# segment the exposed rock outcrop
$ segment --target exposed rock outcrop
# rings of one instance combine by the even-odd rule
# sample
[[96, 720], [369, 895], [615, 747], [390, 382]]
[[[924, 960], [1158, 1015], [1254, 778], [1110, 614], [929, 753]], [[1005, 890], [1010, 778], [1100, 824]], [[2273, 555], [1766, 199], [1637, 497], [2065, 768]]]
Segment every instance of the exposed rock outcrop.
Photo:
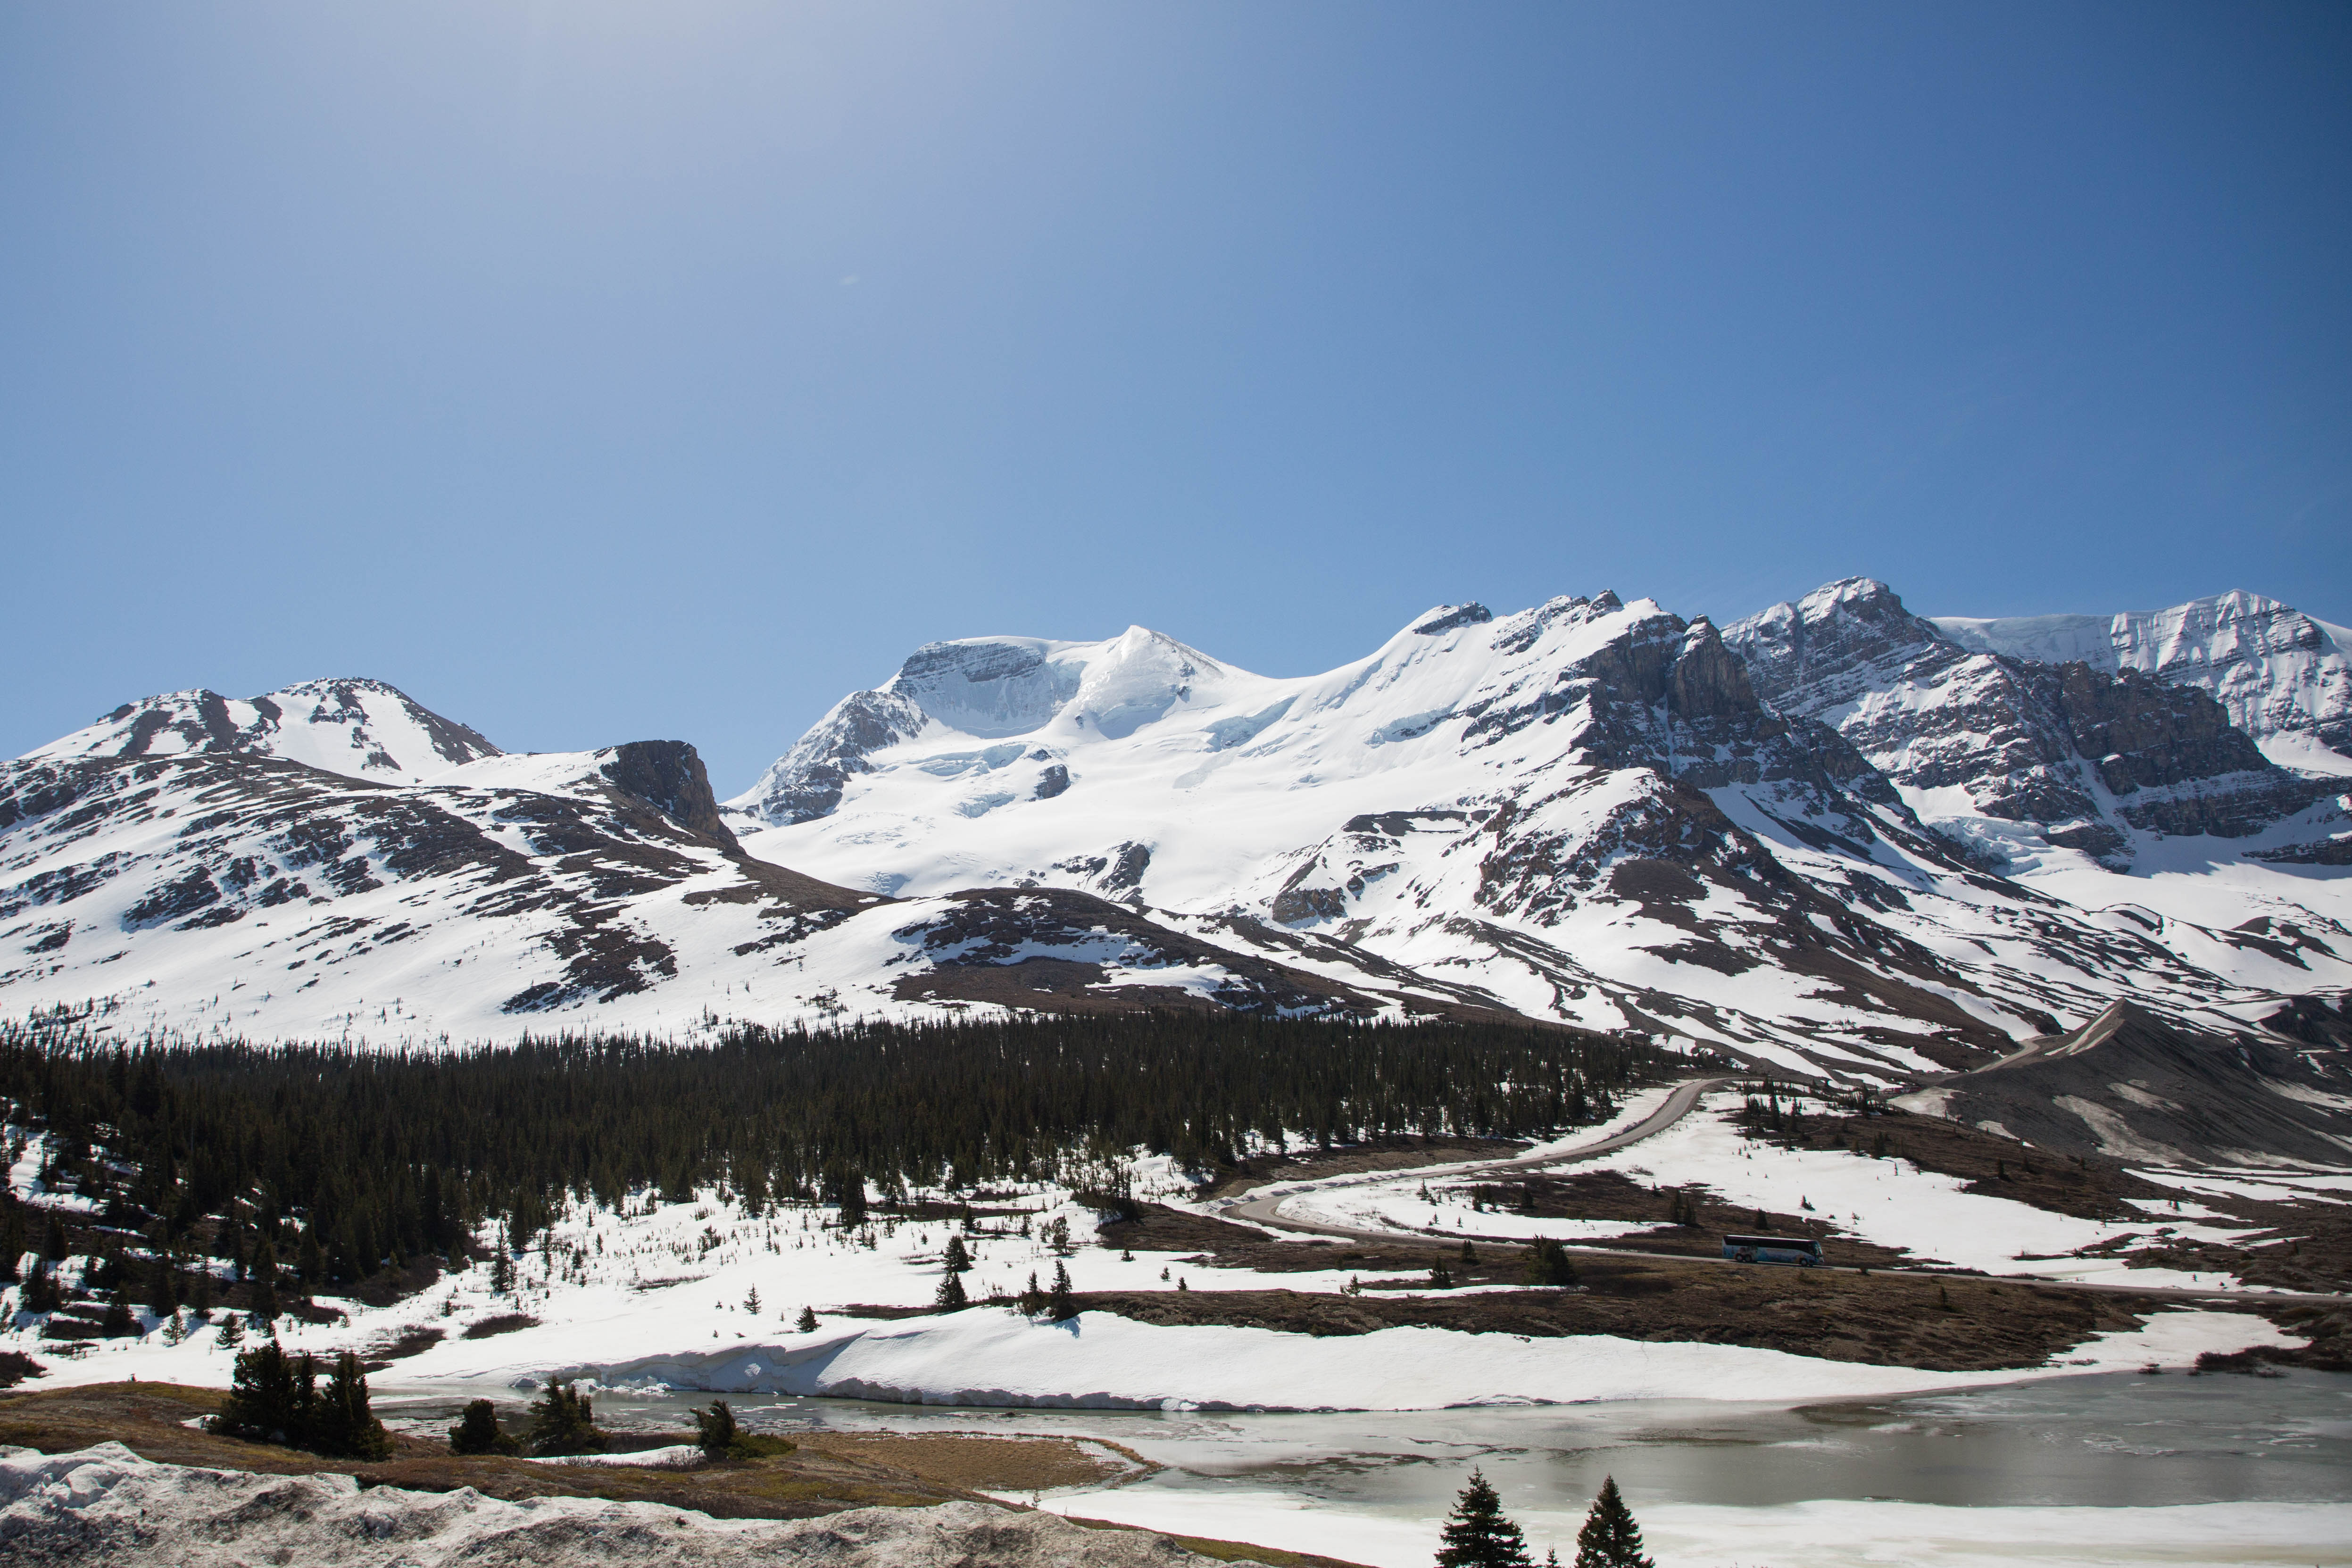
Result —
[[2352, 634], [2260, 594], [2234, 591], [2152, 612], [1997, 619], [1939, 617], [1934, 624], [1964, 648], [2055, 664], [2080, 660], [2101, 671], [2137, 670], [2175, 685], [2194, 686], [2216, 697], [2236, 727], [2254, 740], [2273, 760], [2295, 769], [2343, 776], [2352, 770]]
[[[2008, 864], [2026, 840], [2084, 852], [2119, 870], [2135, 862], [2134, 831], [2242, 838], [2267, 831], [2326, 798], [2327, 787], [2274, 766], [2206, 689], [2080, 659], [2055, 665], [1961, 646], [1933, 622], [1910, 613], [1887, 585], [1860, 578], [1835, 583], [1733, 625], [1725, 640], [1745, 658], [1758, 690], [1779, 712], [1826, 722], [1927, 810], [1927, 818]], [[1980, 831], [1969, 816], [2021, 828], [2021, 835]]]
[[681, 740], [629, 742], [613, 748], [600, 770], [619, 788], [648, 801], [679, 824], [730, 846], [736, 841], [720, 815], [703, 762], [694, 747]]

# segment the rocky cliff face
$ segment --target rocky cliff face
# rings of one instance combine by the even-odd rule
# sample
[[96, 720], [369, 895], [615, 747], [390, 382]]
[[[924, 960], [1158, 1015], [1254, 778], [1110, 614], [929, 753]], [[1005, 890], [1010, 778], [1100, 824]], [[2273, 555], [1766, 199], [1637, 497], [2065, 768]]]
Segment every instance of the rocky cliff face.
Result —
[[[2042, 845], [2080, 851], [2117, 870], [2130, 866], [2141, 849], [2132, 831], [2244, 839], [2285, 825], [2328, 797], [2328, 789], [2273, 766], [2207, 691], [2127, 669], [2100, 669], [2083, 660], [2054, 665], [1965, 648], [1928, 620], [1911, 614], [1885, 584], [1860, 579], [1843, 581], [1735, 624], [1726, 639], [1747, 661], [1758, 688], [1778, 711], [1826, 722], [1895, 783], [1916, 810], [1993, 863], [2014, 867]], [[2326, 837], [2329, 827], [2315, 821], [2307, 837]]]
[[723, 821], [703, 763], [694, 746], [681, 741], [629, 742], [613, 748], [600, 769], [617, 788], [648, 802], [684, 827], [731, 847], [736, 841]]
[[2168, 683], [2204, 690], [2220, 703], [2231, 722], [2279, 765], [2323, 777], [2352, 776], [2352, 632], [2332, 627], [2276, 601], [2242, 591], [2193, 601], [2161, 611], [2006, 619], [1937, 618], [1937, 628], [1965, 649], [2052, 664], [2081, 661], [2098, 672], [2136, 670]]

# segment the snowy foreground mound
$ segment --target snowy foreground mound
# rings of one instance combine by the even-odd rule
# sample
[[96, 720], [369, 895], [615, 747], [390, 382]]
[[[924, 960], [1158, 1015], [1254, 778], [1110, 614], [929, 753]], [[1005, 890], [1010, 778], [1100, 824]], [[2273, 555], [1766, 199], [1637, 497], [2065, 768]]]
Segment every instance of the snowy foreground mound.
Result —
[[272, 1476], [148, 1463], [121, 1445], [110, 1443], [54, 1457], [17, 1448], [0, 1458], [0, 1560], [23, 1564], [167, 1564], [218, 1568], [268, 1562], [324, 1565], [398, 1563], [406, 1568], [463, 1563], [471, 1568], [580, 1560], [612, 1565], [785, 1564], [828, 1568], [1002, 1568], [1065, 1563], [1087, 1568], [1174, 1568], [1204, 1561], [1157, 1535], [1082, 1528], [1051, 1515], [961, 1502], [927, 1509], [866, 1509], [806, 1521], [719, 1520], [664, 1506], [561, 1497], [508, 1503], [466, 1489], [442, 1495], [381, 1487], [363, 1490], [349, 1476]]

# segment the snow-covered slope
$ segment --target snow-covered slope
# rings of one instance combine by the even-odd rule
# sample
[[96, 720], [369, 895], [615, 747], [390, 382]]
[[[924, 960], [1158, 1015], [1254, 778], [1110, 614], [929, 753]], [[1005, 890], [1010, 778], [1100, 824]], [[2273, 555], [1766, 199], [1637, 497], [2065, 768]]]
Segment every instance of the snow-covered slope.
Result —
[[[1133, 902], [1213, 941], [1251, 944], [1302, 967], [1376, 960], [1534, 1015], [1715, 1041], [1764, 1061], [1909, 1071], [1972, 1064], [2015, 1038], [2084, 1019], [2126, 988], [2181, 1009], [2274, 1009], [2280, 994], [2352, 982], [2352, 929], [2265, 887], [2223, 902], [2238, 921], [2251, 902], [2316, 944], [2260, 950], [2183, 908], [2165, 915], [2077, 907], [1985, 873], [1985, 859], [1927, 828], [1884, 775], [1832, 724], [1771, 711], [1713, 626], [1606, 595], [1560, 599], [1498, 621], [1479, 605], [1438, 606], [1365, 658], [1320, 676], [1260, 677], [1141, 628], [1097, 643], [989, 637], [925, 646], [881, 687], [847, 697], [726, 810], [752, 853], [880, 894], [932, 894], [981, 883], [1080, 889]], [[2200, 827], [2242, 809], [2273, 816], [2280, 776], [2207, 703], [2178, 724], [2205, 723], [2221, 767], [2132, 783], [2154, 821]], [[1842, 677], [1858, 700], [1887, 677], [1859, 653]]]
[[126, 1035], [150, 1027], [257, 1038], [342, 1038], [384, 1042], [511, 1039], [531, 1028], [637, 1030], [686, 1038], [730, 1019], [822, 1022], [848, 1014], [929, 1013], [974, 1000], [1046, 1000], [1069, 1008], [1170, 1005], [1370, 1012], [1400, 1006], [1393, 981], [1374, 995], [1215, 947], [1083, 894], [970, 892], [908, 903], [837, 887], [744, 855], [722, 822], [692, 747], [645, 741], [586, 753], [488, 756], [409, 786], [365, 783], [301, 764], [225, 748], [161, 756], [24, 758], [0, 767], [0, 1005], [17, 1014], [43, 1008], [89, 1009]]
[[2352, 777], [2352, 630], [2330, 625], [2263, 595], [2236, 591], [2153, 612], [1998, 619], [1939, 617], [1933, 622], [1946, 636], [1967, 649], [2053, 664], [2080, 660], [2101, 671], [2137, 670], [2210, 692], [2271, 760], [2285, 768], [2327, 777]]
[[238, 702], [203, 689], [167, 694], [124, 705], [89, 726], [29, 754], [27, 759], [112, 758], [228, 753], [277, 758], [350, 777], [384, 782], [411, 782], [499, 753], [499, 748], [476, 731], [434, 714], [388, 684], [368, 679], [331, 679], [301, 683], [265, 695]]

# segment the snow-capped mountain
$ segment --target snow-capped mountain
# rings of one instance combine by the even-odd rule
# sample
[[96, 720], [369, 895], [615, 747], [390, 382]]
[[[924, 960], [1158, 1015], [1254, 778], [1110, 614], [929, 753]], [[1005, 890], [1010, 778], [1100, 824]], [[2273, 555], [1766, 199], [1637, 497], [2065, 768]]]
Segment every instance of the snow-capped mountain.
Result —
[[[266, 1039], [348, 1038], [386, 1042], [512, 1039], [527, 1030], [637, 1030], [684, 1037], [733, 1019], [782, 1023], [1011, 1000], [1087, 1009], [1179, 1005], [1370, 1013], [1400, 1006], [1392, 978], [1370, 992], [1215, 947], [1081, 894], [962, 892], [908, 903], [842, 888], [745, 855], [720, 819], [699, 757], [683, 742], [639, 742], [583, 754], [488, 754], [406, 785], [364, 781], [275, 754], [286, 732], [262, 727], [247, 751], [232, 733], [158, 755], [61, 743], [0, 768], [0, 1004], [17, 1015], [44, 1008], [89, 1011], [126, 1036], [152, 1028]], [[420, 709], [416, 734], [472, 735]], [[1422, 1006], [1442, 1011], [1449, 998], [1421, 986]], [[173, 711], [163, 698], [130, 711]]]
[[2352, 777], [2352, 629], [2334, 626], [2263, 596], [2238, 591], [2152, 612], [1997, 619], [1939, 617], [1933, 622], [1947, 636], [1966, 649], [2050, 664], [2081, 661], [2098, 672], [2136, 670], [2210, 692], [2271, 760], [2290, 769], [2328, 777]]
[[[2269, 760], [2202, 684], [2179, 684], [2126, 664], [2052, 664], [1963, 646], [1935, 622], [1911, 613], [1885, 583], [1852, 578], [1763, 612], [1727, 629], [1727, 642], [1744, 656], [1759, 693], [1780, 711], [1828, 722], [1885, 773], [1922, 818], [1967, 843], [1985, 864], [2014, 873], [2068, 867], [2085, 855], [2112, 870], [2176, 857], [2167, 840], [2210, 840], [2200, 852], [2284, 862], [2340, 859], [2352, 852], [2351, 828], [2327, 783], [2283, 769]], [[2049, 633], [2036, 646], [2065, 653]]]
[[116, 758], [225, 753], [276, 758], [352, 778], [385, 782], [415, 782], [500, 751], [475, 730], [432, 713], [393, 686], [375, 680], [345, 678], [306, 682], [241, 702], [202, 689], [168, 694], [124, 705], [89, 726], [26, 755], [29, 759]]
[[1852, 581], [1719, 631], [1646, 600], [1566, 597], [1499, 619], [1476, 603], [1435, 607], [1365, 657], [1318, 676], [1263, 677], [1140, 627], [1097, 643], [1001, 636], [928, 644], [877, 689], [849, 695], [723, 809], [690, 746], [646, 741], [594, 752], [512, 756], [376, 682], [318, 682], [239, 705], [202, 692], [150, 699], [0, 768], [0, 1009], [90, 1008], [125, 1031], [153, 1025], [270, 1038], [509, 1040], [528, 1030], [645, 1030], [687, 1039], [728, 1019], [784, 1023], [992, 1008], [1213, 1007], [1318, 1013], [1496, 1012], [1718, 1046], [1763, 1064], [1891, 1079], [1981, 1067], [2025, 1040], [2079, 1028], [2122, 995], [2194, 1031], [2242, 1030], [2352, 986], [2352, 823], [2326, 783], [2275, 767], [2203, 687], [2131, 668], [2037, 662], [1964, 646], [1880, 584]]
[[[1937, 830], [1838, 725], [1760, 701], [1748, 666], [1710, 624], [1608, 595], [1561, 599], [1498, 621], [1478, 605], [1439, 606], [1362, 660], [1310, 678], [1260, 677], [1141, 628], [1094, 644], [986, 637], [923, 647], [884, 685], [846, 698], [726, 810], [751, 852], [849, 885], [916, 895], [978, 883], [1079, 888], [1129, 901], [1209, 939], [1278, 951], [1297, 966], [1377, 959], [1535, 1016], [1713, 1041], [1764, 1060], [1916, 1071], [1973, 1064], [2017, 1039], [2082, 1021], [2126, 989], [2176, 1009], [2256, 1016], [2288, 994], [2352, 981], [2352, 914], [2336, 874], [2246, 862], [2227, 892], [2155, 899], [2074, 854], [2113, 886], [2080, 904], [1991, 873], [1985, 848]], [[2294, 801], [2309, 841], [2328, 831], [2313, 788], [2270, 767], [2206, 696], [2143, 679], [2078, 695], [2082, 713], [2137, 739], [2114, 776], [2158, 821], [2198, 846], [2252, 815], [2274, 826]], [[1808, 666], [1808, 681], [1843, 681], [1853, 700], [1910, 677], [1859, 646]], [[1895, 603], [1887, 610], [1902, 636], [1969, 657]]]

